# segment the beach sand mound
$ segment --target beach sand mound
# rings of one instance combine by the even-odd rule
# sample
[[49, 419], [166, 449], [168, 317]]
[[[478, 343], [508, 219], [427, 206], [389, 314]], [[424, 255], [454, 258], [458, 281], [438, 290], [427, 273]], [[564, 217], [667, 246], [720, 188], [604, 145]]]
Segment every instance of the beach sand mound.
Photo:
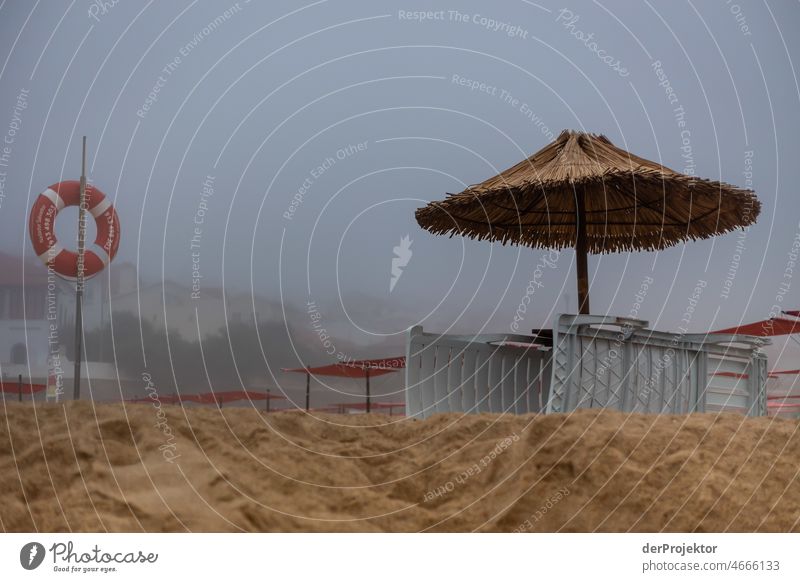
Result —
[[92, 404], [87, 402], [35, 406], [7, 402], [0, 423], [0, 528], [6, 531], [732, 531], [800, 531], [800, 438], [798, 421], [705, 414], [686, 416], [629, 415], [597, 410], [552, 416], [440, 415], [421, 421], [378, 415], [307, 415], [301, 411], [266, 414], [252, 409], [206, 409], [165, 406], [163, 419], [153, 405]]

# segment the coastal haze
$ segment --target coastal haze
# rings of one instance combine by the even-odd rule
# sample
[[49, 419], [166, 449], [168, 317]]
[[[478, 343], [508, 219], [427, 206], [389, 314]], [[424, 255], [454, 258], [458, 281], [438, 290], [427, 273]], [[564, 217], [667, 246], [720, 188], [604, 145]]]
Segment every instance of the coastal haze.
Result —
[[[618, 146], [681, 172], [753, 189], [763, 205], [757, 224], [744, 230], [663, 250], [589, 257], [593, 313], [637, 317], [664, 331], [702, 332], [766, 318], [784, 309], [800, 309], [800, 204], [795, 193], [800, 155], [797, 10], [791, 2], [536, 3], [524, 1], [397, 4], [393, 2], [119, 2], [5, 3], [0, 7], [0, 45], [7, 58], [0, 65], [0, 242], [3, 293], [0, 352], [4, 378], [39, 377], [53, 346], [71, 363], [75, 286], [51, 278], [29, 244], [28, 216], [35, 197], [52, 183], [80, 177], [81, 136], [88, 136], [88, 179], [111, 198], [121, 221], [121, 244], [114, 262], [86, 284], [85, 331], [88, 385], [98, 399], [145, 396], [150, 377], [162, 394], [249, 388], [287, 396], [277, 407], [304, 406], [305, 376], [280, 369], [402, 354], [406, 329], [417, 324], [441, 333], [502, 333], [551, 326], [555, 313], [576, 312], [574, 254], [432, 235], [416, 225], [415, 209], [498, 173], [541, 148], [566, 128], [604, 134]], [[312, 405], [361, 400], [364, 380], [314, 379]], [[768, 350], [771, 368], [800, 368], [800, 347], [779, 337]], [[403, 401], [401, 372], [373, 379], [373, 392], [385, 401]], [[77, 210], [60, 214], [56, 232], [65, 248], [75, 245]]]

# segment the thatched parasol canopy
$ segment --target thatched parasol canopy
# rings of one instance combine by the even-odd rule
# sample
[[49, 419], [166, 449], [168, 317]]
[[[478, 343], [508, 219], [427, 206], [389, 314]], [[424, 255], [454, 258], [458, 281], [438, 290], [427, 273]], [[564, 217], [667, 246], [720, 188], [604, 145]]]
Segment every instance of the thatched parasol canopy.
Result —
[[658, 250], [689, 240], [706, 238], [753, 224], [760, 211], [760, 204], [753, 192], [723, 183], [685, 175], [616, 147], [605, 136], [565, 130], [557, 139], [527, 159], [487, 180], [416, 211], [417, 222], [424, 228], [436, 234], [460, 235], [534, 247], [553, 248], [573, 247], [577, 250], [579, 307], [581, 313], [588, 313], [588, 278], [585, 254], [639, 250]]

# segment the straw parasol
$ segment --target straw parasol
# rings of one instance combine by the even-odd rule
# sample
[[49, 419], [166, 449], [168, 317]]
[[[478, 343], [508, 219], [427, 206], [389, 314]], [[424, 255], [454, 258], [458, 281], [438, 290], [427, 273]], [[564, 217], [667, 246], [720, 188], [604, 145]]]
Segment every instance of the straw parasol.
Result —
[[753, 192], [723, 183], [685, 175], [616, 147], [603, 135], [565, 130], [550, 144], [516, 165], [481, 183], [416, 210], [416, 219], [421, 226], [435, 234], [458, 235], [541, 248], [574, 248], [576, 252], [579, 313], [589, 313], [587, 254], [641, 250], [660, 250], [687, 240], [704, 239], [755, 223], [761, 206]]

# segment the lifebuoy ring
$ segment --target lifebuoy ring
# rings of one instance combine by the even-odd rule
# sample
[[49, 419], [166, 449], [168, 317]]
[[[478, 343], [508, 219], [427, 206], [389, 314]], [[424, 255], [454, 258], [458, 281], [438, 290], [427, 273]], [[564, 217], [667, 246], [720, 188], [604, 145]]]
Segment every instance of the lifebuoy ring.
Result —
[[[63, 248], [57, 241], [54, 229], [56, 216], [64, 207], [80, 205], [80, 181], [70, 180], [52, 185], [38, 196], [32, 208], [29, 223], [29, 231], [35, 253], [47, 266], [51, 265], [56, 273], [65, 278], [72, 280], [76, 280], [78, 259], [77, 253]], [[84, 278], [89, 278], [100, 272], [116, 255], [119, 245], [120, 230], [118, 217], [110, 200], [99, 189], [87, 184], [86, 189], [86, 209], [95, 219], [97, 234], [94, 244], [85, 248], [84, 259]]]

